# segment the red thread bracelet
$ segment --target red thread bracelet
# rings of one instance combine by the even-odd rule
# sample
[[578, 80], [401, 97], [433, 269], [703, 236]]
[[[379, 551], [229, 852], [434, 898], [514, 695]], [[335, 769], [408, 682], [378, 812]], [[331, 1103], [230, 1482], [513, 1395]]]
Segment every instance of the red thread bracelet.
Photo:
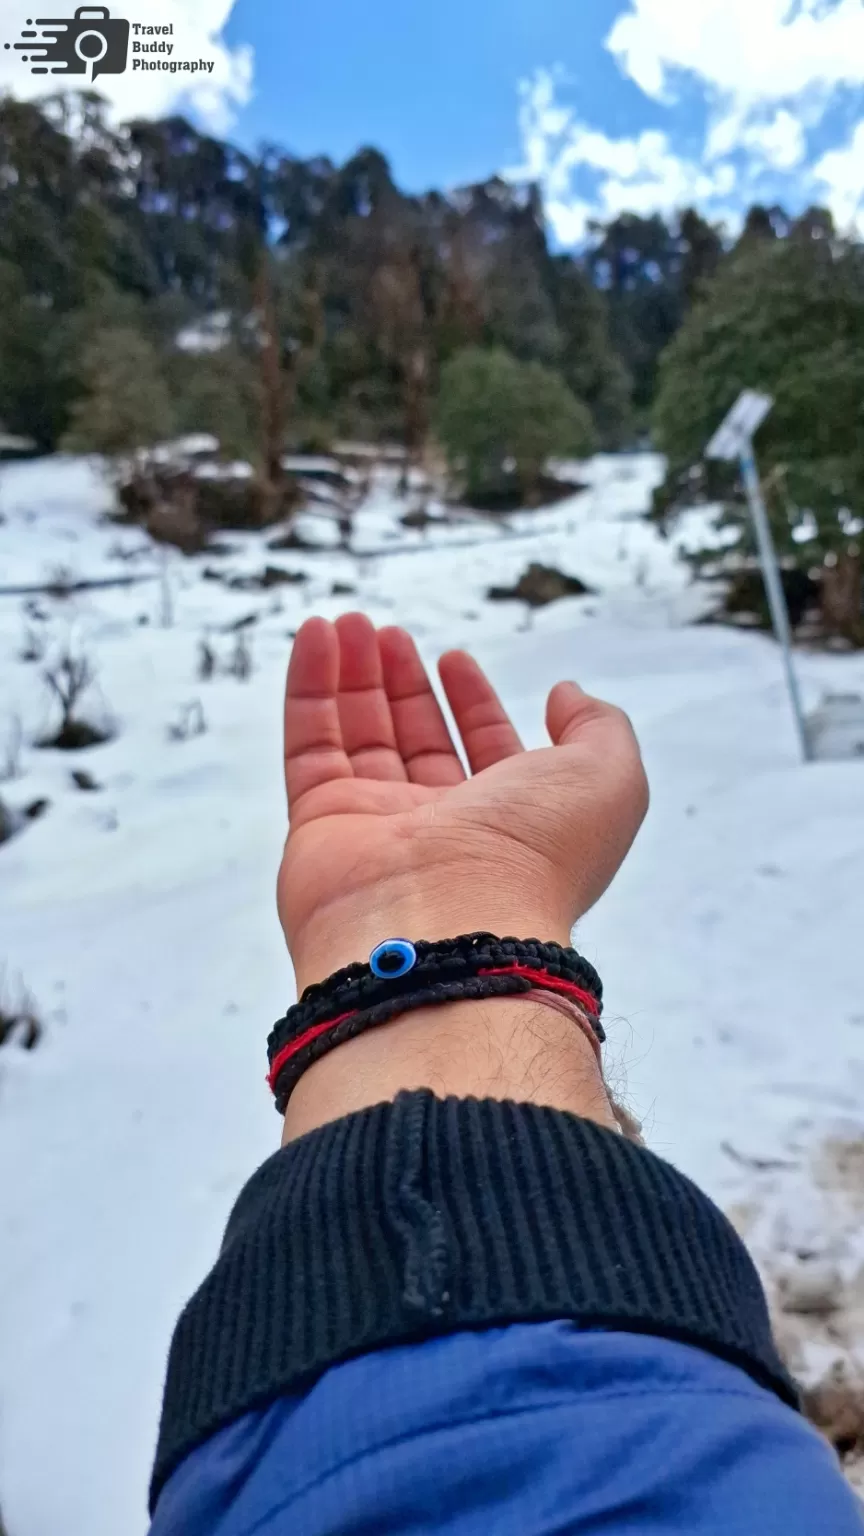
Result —
[[[592, 995], [575, 984], [523, 965], [516, 964], [511, 966], [481, 969], [477, 975], [518, 975], [536, 984], [534, 990], [558, 993], [580, 1005], [592, 1017], [599, 1017], [599, 1009], [596, 1001]], [[278, 1076], [288, 1061], [316, 1039], [332, 1030], [360, 1010], [352, 1010], [328, 1020], [322, 1021], [312, 1026], [282, 1048], [273, 1059], [267, 1078], [268, 1085], [274, 1092]], [[591, 1031], [590, 1036], [599, 1060], [599, 1042]], [[518, 993], [513, 996], [531, 997], [531, 993]]]

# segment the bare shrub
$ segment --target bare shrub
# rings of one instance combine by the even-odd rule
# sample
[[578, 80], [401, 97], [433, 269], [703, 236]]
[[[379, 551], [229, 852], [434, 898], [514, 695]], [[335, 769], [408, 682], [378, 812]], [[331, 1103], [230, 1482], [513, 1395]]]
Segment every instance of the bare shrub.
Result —
[[83, 718], [78, 711], [80, 700], [95, 681], [96, 666], [85, 653], [75, 653], [68, 647], [43, 672], [44, 682], [60, 706], [61, 720], [59, 730], [52, 736], [44, 738], [38, 745], [66, 750], [77, 750], [109, 740], [112, 734], [110, 729]]
[[233, 652], [226, 665], [226, 673], [241, 681], [246, 681], [251, 677], [253, 669], [252, 656], [246, 629], [237, 632]]
[[19, 977], [15, 988], [8, 983], [5, 968], [0, 971], [0, 1047], [8, 1043], [17, 1042], [23, 1049], [32, 1050], [39, 1042], [44, 1032], [44, 1028], [34, 996]]
[[62, 602], [72, 596], [78, 584], [78, 579], [74, 569], [63, 563], [57, 563], [50, 567], [45, 587], [46, 594]]
[[174, 598], [169, 561], [169, 549], [168, 545], [163, 545], [161, 550], [160, 567], [160, 623], [162, 628], [173, 628], [175, 613]]
[[39, 662], [44, 658], [46, 647], [46, 637], [30, 624], [25, 626], [21, 647], [19, 651], [19, 659], [23, 662]]
[[199, 641], [197, 671], [198, 681], [209, 681], [214, 677], [217, 667], [217, 657], [214, 649], [208, 640], [204, 638]]
[[0, 743], [0, 782], [11, 782], [21, 776], [21, 752], [23, 744], [23, 730], [20, 715], [13, 713], [9, 718]]
[[183, 742], [205, 733], [207, 728], [203, 707], [200, 700], [194, 699], [181, 706], [178, 711], [177, 718], [168, 725], [166, 732], [168, 739], [175, 742]]

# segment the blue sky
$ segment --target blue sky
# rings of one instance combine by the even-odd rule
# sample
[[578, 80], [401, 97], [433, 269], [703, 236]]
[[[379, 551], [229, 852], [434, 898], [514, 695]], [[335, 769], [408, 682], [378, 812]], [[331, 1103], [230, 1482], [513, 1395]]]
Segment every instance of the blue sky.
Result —
[[616, 14], [616, 0], [389, 0], [341, 0], [284, 7], [253, 0], [238, 0], [225, 33], [229, 41], [252, 41], [256, 56], [256, 96], [237, 118], [237, 132], [247, 144], [272, 134], [305, 156], [322, 150], [344, 159], [362, 141], [384, 147], [401, 182], [412, 189], [481, 178], [521, 157], [517, 91], [520, 80], [553, 61], [562, 61], [571, 73], [584, 114], [616, 132], [629, 133], [657, 115], [601, 46]]
[[[499, 171], [541, 181], [553, 230], [561, 244], [578, 243], [592, 217], [610, 217], [624, 209], [669, 211], [690, 203], [733, 226], [750, 202], [780, 200], [793, 210], [815, 201], [829, 204], [841, 226], [864, 225], [864, 0], [431, 0], [303, 0], [146, 0], [147, 22], [173, 22], [177, 56], [212, 59], [213, 73], [196, 80], [191, 94], [177, 75], [102, 77], [98, 83], [119, 118], [180, 110], [251, 149], [266, 139], [305, 156], [323, 152], [339, 160], [366, 143], [386, 152], [401, 184], [410, 189], [449, 187]], [[0, 85], [31, 96], [42, 88], [10, 53], [0, 52]], [[30, 0], [0, 0], [0, 25], [11, 34], [21, 25]], [[135, 0], [117, 0], [111, 13], [144, 20]]]

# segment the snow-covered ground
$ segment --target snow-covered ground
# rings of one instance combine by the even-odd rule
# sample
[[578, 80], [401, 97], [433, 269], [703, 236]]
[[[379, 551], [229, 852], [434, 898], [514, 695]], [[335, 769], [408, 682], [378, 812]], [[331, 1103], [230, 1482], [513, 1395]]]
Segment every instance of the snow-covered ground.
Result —
[[[794, 1203], [809, 1175], [801, 1149], [831, 1134], [860, 1137], [864, 1120], [864, 763], [799, 764], [776, 648], [767, 637], [689, 623], [706, 605], [679, 558], [679, 545], [700, 535], [704, 514], [694, 513], [671, 543], [640, 520], [661, 464], [644, 456], [596, 459], [579, 471], [587, 490], [544, 512], [406, 531], [393, 493], [381, 484], [357, 517], [355, 555], [270, 553], [259, 536], [226, 536], [231, 553], [168, 561], [174, 624], [163, 628], [160, 557], [140, 532], [98, 521], [111, 499], [94, 466], [71, 458], [0, 468], [0, 585], [38, 583], [62, 569], [78, 577], [142, 574], [140, 584], [38, 601], [48, 620], [27, 619], [21, 597], [0, 597], [0, 756], [15, 713], [23, 723], [22, 777], [0, 787], [12, 810], [45, 795], [51, 807], [0, 849], [0, 962], [33, 990], [47, 1026], [38, 1050], [0, 1050], [0, 1501], [10, 1536], [135, 1536], [146, 1528], [145, 1495], [168, 1341], [178, 1311], [214, 1257], [229, 1206], [248, 1173], [276, 1146], [279, 1127], [264, 1081], [266, 1032], [291, 999], [293, 979], [274, 911], [274, 883], [285, 827], [280, 756], [281, 695], [291, 633], [307, 615], [361, 608], [377, 622], [407, 624], [430, 661], [451, 645], [468, 645], [489, 670], [528, 745], [541, 743], [544, 695], [559, 677], [574, 677], [628, 709], [642, 741], [654, 795], [649, 820], [619, 881], [580, 927], [579, 943], [605, 976], [610, 1077], [645, 1123], [649, 1142], [740, 1213], [758, 1250], [779, 1197]], [[69, 631], [99, 664], [92, 704], [116, 719], [112, 742], [74, 755], [32, 746], [53, 720], [39, 664], [18, 659], [26, 625], [59, 643]], [[527, 619], [522, 604], [486, 602], [486, 586], [512, 584], [530, 560], [553, 564], [587, 581], [596, 595], [558, 601]], [[806, 703], [814, 706], [825, 689], [864, 692], [864, 658], [809, 655], [799, 661]], [[198, 641], [206, 634], [223, 662], [237, 643], [230, 626], [251, 615], [252, 679], [196, 679]], [[250, 576], [269, 564], [305, 574], [307, 581], [263, 591], [232, 590], [203, 571]], [[208, 730], [182, 742], [166, 731], [192, 699], [201, 700]], [[308, 536], [336, 541], [321, 515], [300, 520]], [[71, 769], [86, 768], [102, 787], [86, 793], [72, 784]], [[772, 1168], [768, 1189], [752, 1160]]]

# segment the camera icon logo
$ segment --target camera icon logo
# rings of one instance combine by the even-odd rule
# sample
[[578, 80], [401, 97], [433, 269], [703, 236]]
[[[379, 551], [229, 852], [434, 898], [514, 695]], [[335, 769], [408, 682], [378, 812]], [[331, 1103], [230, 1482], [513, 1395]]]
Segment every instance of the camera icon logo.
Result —
[[75, 11], [72, 19], [39, 19], [34, 23], [29, 20], [21, 32], [21, 41], [13, 45], [5, 44], [6, 49], [12, 47], [22, 55], [22, 62], [29, 63], [31, 73], [37, 75], [86, 75], [91, 84], [100, 74], [118, 74], [125, 71], [128, 59], [130, 24], [126, 19], [111, 17], [108, 8], [103, 6], [82, 6]]

